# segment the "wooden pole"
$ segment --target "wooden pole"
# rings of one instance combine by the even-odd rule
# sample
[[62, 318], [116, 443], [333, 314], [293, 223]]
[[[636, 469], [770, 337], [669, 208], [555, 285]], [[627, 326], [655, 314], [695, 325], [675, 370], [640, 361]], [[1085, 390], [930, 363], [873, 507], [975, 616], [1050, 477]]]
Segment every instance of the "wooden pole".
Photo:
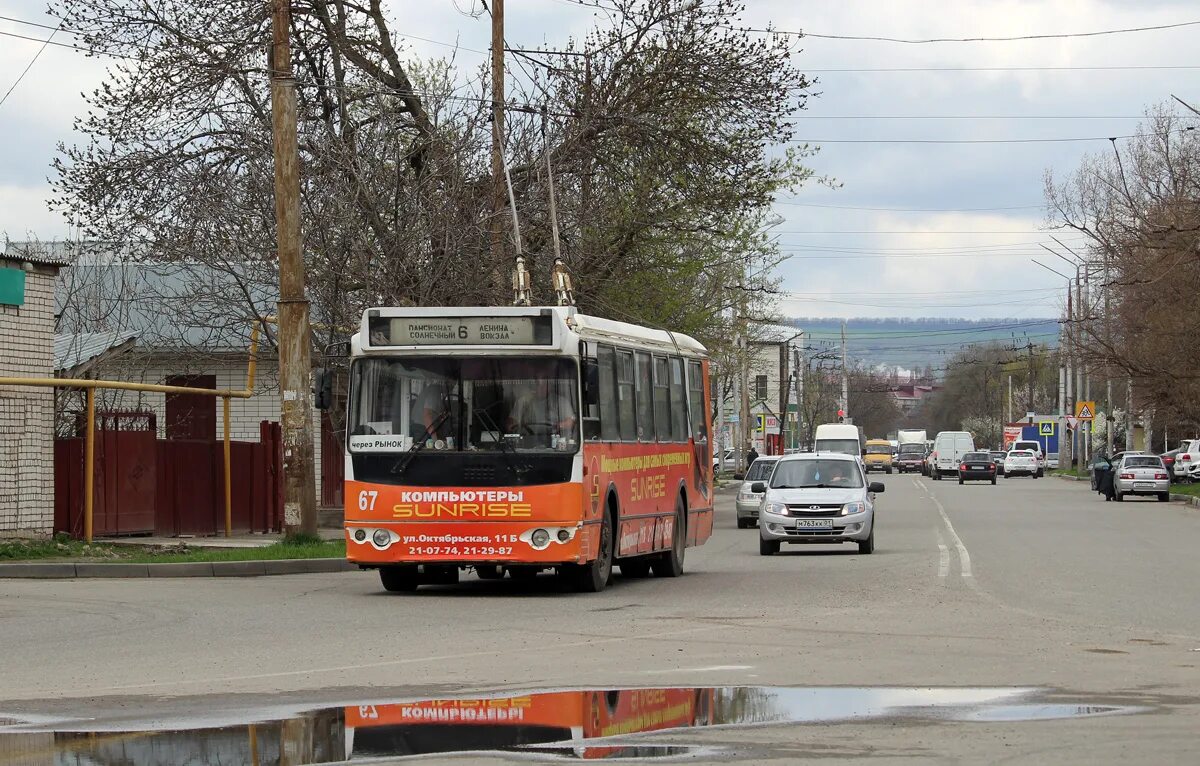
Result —
[[302, 253], [296, 95], [290, 52], [290, 0], [270, 0], [273, 41], [271, 56], [271, 86], [277, 239], [280, 296], [278, 308], [281, 414], [285, 488], [284, 517], [285, 533], [292, 536], [298, 532], [315, 535], [317, 531], [313, 443], [309, 307], [305, 291], [305, 270]]
[[507, 194], [503, 155], [504, 117], [504, 0], [493, 0], [491, 5], [492, 35], [491, 61], [492, 71], [492, 136], [491, 157], [492, 189], [492, 211], [490, 233], [491, 253], [494, 271], [501, 276], [505, 273], [501, 266], [504, 261], [504, 218], [502, 213], [506, 202]]

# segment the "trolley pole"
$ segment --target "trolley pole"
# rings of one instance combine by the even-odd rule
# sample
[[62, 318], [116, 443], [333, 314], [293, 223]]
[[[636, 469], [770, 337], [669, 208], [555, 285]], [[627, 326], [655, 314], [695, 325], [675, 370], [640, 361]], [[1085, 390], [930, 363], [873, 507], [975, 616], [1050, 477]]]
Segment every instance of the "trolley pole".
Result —
[[301, 533], [316, 535], [317, 530], [313, 445], [309, 306], [305, 291], [305, 271], [302, 253], [300, 214], [300, 186], [297, 141], [297, 113], [295, 84], [290, 55], [290, 0], [271, 0], [272, 40], [270, 85], [272, 109], [277, 241], [280, 296], [278, 306], [282, 441], [285, 485], [284, 524], [286, 535]]

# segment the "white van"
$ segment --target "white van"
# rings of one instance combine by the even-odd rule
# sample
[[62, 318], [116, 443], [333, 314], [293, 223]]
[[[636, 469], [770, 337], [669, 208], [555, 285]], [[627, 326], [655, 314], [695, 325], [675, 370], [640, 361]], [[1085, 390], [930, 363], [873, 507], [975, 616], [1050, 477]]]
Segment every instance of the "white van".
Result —
[[835, 452], [852, 455], [861, 459], [863, 448], [859, 429], [856, 425], [844, 424], [822, 424], [817, 426], [814, 436], [814, 452]]
[[1009, 450], [1026, 450], [1034, 452], [1037, 464], [1037, 470], [1036, 477], [1043, 477], [1047, 466], [1047, 457], [1043, 451], [1041, 443], [1035, 440], [1015, 440], [1009, 448]]
[[945, 431], [938, 433], [934, 441], [933, 452], [931, 456], [933, 468], [931, 475], [934, 480], [939, 480], [943, 474], [952, 474], [957, 472], [960, 461], [966, 453], [975, 451], [973, 438], [970, 433], [962, 431]]

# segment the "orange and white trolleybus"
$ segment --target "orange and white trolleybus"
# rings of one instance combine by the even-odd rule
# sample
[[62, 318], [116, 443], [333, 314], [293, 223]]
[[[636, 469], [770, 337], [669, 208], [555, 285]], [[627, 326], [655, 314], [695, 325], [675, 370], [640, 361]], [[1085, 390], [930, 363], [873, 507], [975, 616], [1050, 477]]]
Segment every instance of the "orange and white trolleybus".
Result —
[[685, 335], [580, 314], [574, 306], [449, 308], [373, 308], [365, 311], [359, 331], [352, 338], [346, 438], [345, 522], [348, 560], [378, 570], [387, 591], [411, 591], [424, 583], [456, 583], [460, 571], [472, 569], [483, 579], [528, 578], [552, 568], [580, 591], [604, 590], [617, 564], [626, 577], [681, 575], [686, 547], [704, 543], [712, 533], [713, 517], [710, 398], [705, 347]]

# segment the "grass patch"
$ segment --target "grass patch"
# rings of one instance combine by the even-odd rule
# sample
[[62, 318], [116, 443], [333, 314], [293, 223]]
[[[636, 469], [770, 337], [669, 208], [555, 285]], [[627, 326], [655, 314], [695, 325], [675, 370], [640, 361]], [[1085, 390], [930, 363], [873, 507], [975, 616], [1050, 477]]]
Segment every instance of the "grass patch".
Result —
[[1048, 474], [1054, 476], [1072, 476], [1082, 478], [1090, 478], [1090, 472], [1086, 469], [1073, 468], [1075, 469], [1052, 469], [1048, 470]]
[[1179, 494], [1191, 496], [1200, 496], [1200, 483], [1193, 483], [1189, 484], [1171, 484], [1171, 494]]
[[326, 541], [318, 539], [285, 540], [261, 547], [235, 548], [220, 548], [189, 546], [184, 543], [174, 546], [115, 545], [100, 543], [89, 544], [60, 537], [52, 540], [16, 540], [0, 542], [0, 561], [58, 560], [93, 561], [120, 563], [173, 563], [333, 558], [343, 558], [345, 554], [345, 540]]

